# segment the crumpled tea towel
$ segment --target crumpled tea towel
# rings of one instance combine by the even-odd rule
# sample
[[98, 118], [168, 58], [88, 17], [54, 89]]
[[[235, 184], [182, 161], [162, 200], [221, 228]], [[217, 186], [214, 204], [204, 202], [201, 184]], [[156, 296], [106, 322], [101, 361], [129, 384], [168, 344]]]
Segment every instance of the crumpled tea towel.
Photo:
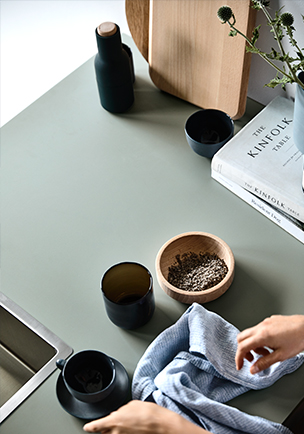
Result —
[[139, 362], [135, 371], [132, 384], [133, 399], [146, 400], [154, 400], [157, 404], [172, 410], [209, 431], [215, 434], [276, 434], [280, 433], [291, 434], [290, 430], [280, 424], [272, 422], [260, 417], [250, 415], [224, 403], [241, 394], [251, 389], [262, 389], [271, 385], [282, 376], [296, 370], [304, 362], [304, 354], [300, 354], [293, 358], [276, 364], [263, 372], [253, 375], [249, 371], [250, 363], [245, 360], [243, 368], [238, 372], [235, 367], [235, 356], [237, 345], [237, 335], [240, 331], [218, 315], [209, 311], [199, 304], [193, 303], [175, 324], [164, 331], [152, 342]]

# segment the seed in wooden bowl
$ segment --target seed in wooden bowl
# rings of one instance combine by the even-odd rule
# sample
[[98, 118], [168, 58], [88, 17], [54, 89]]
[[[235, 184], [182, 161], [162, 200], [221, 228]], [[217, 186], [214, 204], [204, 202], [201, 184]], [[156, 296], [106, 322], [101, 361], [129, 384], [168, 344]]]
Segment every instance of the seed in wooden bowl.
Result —
[[188, 252], [181, 255], [176, 255], [176, 261], [168, 270], [168, 282], [178, 288], [187, 291], [200, 291], [205, 290], [214, 286], [224, 279], [228, 271], [228, 267], [223, 259], [219, 258], [217, 254], [213, 254], [200, 252], [201, 253]]

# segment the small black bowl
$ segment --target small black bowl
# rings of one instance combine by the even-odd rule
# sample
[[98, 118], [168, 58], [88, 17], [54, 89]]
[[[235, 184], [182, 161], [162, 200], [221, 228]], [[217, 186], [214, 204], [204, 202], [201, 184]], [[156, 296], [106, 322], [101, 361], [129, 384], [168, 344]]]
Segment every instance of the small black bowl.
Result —
[[187, 142], [194, 152], [201, 156], [212, 158], [217, 151], [226, 143], [231, 139], [234, 133], [234, 121], [225, 113], [216, 109], [203, 109], [192, 114], [187, 120], [185, 126], [185, 131]]

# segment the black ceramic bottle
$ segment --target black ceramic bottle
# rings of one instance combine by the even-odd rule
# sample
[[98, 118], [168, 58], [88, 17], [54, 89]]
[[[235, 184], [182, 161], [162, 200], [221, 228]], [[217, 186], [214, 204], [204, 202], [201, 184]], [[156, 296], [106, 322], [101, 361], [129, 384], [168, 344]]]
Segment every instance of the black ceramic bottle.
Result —
[[95, 58], [95, 71], [101, 105], [110, 112], [115, 113], [120, 113], [125, 111], [134, 103], [133, 81], [132, 72], [130, 64], [130, 57], [122, 45], [119, 25], [107, 22], [98, 26], [95, 30], [97, 42], [98, 52]]

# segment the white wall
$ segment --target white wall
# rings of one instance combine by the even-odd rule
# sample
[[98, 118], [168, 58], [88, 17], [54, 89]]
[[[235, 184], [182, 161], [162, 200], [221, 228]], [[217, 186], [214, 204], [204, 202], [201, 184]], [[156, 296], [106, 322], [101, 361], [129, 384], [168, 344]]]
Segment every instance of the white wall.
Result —
[[[130, 35], [125, 15], [125, 0], [100, 0], [96, 1], [86, 0], [43, 1], [11, 0], [1, 0], [0, 4], [1, 10], [1, 76], [1, 96], [0, 119], [2, 125], [7, 122], [79, 66], [96, 53], [95, 27], [103, 21], [114, 21], [119, 24], [122, 32]], [[248, 96], [266, 104], [281, 90], [264, 89], [263, 85], [274, 76], [274, 72], [258, 56], [253, 56]], [[285, 10], [294, 13], [296, 29], [301, 29], [299, 39], [300, 45], [304, 47], [304, 27], [301, 17], [304, 12], [304, 0], [271, 0], [272, 9], [276, 10], [285, 3]], [[273, 44], [268, 28], [264, 27], [261, 33], [260, 45], [268, 47]], [[262, 19], [261, 11], [258, 15], [258, 22]], [[293, 95], [293, 88], [287, 91]]]
[[100, 0], [96, 1], [84, 0], [77, 1], [69, 0], [60, 1], [54, 0], [43, 1], [11, 0], [1, 0], [1, 64], [1, 106], [0, 115], [1, 125], [3, 125], [96, 53], [96, 45], [95, 28], [104, 21], [114, 21], [119, 25], [123, 33], [130, 34], [125, 15], [125, 0]]

